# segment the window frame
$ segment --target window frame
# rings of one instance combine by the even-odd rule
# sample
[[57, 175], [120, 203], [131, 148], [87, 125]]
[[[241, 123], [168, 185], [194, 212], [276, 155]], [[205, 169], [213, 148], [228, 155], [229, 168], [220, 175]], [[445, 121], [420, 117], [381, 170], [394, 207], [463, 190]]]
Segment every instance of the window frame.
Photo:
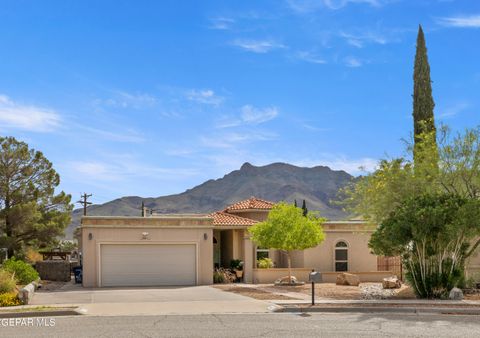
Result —
[[266, 257], [261, 257], [264, 258], [270, 258], [270, 249], [266, 248], [256, 247], [255, 254], [255, 261], [256, 263], [259, 259], [258, 254], [261, 253], [265, 254], [266, 252]]
[[[349, 270], [349, 243], [345, 240], [341, 239], [337, 241], [336, 242], [334, 246], [333, 261], [333, 267], [335, 272], [348, 272]], [[346, 259], [337, 259], [337, 251], [342, 251], [346, 252]], [[337, 263], [342, 263], [346, 264], [346, 270], [337, 270]], [[341, 243], [343, 243], [347, 246], [337, 246]]]

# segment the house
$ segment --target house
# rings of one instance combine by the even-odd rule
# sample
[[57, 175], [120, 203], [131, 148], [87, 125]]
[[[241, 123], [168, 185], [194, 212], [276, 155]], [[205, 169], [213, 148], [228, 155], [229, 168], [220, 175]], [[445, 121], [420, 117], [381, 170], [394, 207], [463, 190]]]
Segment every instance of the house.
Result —
[[[277, 250], [257, 247], [249, 238], [248, 227], [265, 220], [274, 203], [253, 197], [233, 204], [220, 211], [209, 214], [151, 215], [144, 217], [84, 216], [82, 222], [83, 286], [88, 287], [128, 286], [195, 285], [212, 284], [213, 268], [218, 267], [229, 267], [232, 259], [241, 259], [244, 263], [244, 283], [268, 283], [287, 274], [285, 254]], [[357, 273], [362, 281], [378, 281], [392, 273], [387, 271], [378, 271], [378, 261], [376, 256], [371, 254], [367, 244], [374, 227], [360, 221], [325, 222], [323, 228], [326, 235], [325, 241], [315, 248], [293, 252], [292, 257], [293, 274], [301, 280], [307, 280], [309, 272], [314, 269], [323, 273], [324, 281], [333, 281], [338, 271], [347, 271]], [[264, 257], [270, 257], [276, 265], [271, 269], [257, 269], [256, 260]]]

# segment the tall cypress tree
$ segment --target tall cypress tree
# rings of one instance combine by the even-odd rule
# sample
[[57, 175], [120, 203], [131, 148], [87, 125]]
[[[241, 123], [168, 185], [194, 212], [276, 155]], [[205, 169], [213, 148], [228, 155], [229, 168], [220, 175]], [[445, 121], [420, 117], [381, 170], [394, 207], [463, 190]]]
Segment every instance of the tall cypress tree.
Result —
[[306, 216], [308, 214], [308, 210], [306, 206], [306, 202], [304, 198], [302, 205], [303, 215], [304, 216]]
[[434, 101], [432, 95], [432, 90], [430, 74], [430, 68], [428, 60], [427, 51], [424, 34], [421, 25], [419, 25], [417, 40], [414, 70], [413, 115], [414, 125], [414, 158], [417, 163], [418, 159], [415, 155], [415, 149], [418, 148], [418, 144], [423, 139], [421, 135], [433, 133], [431, 136], [431, 141], [436, 142], [436, 130], [434, 122]]

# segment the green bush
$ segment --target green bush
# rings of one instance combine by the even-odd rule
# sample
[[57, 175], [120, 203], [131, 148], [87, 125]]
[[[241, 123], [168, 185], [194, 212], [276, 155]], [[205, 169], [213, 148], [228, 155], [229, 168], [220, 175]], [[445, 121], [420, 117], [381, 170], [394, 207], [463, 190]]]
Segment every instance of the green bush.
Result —
[[261, 269], [266, 269], [271, 268], [273, 267], [273, 263], [272, 259], [268, 258], [263, 258], [257, 261], [257, 267]]
[[7, 259], [3, 264], [3, 269], [15, 275], [14, 276], [20, 284], [24, 285], [28, 284], [33, 281], [38, 280], [39, 276], [38, 272], [30, 265], [20, 260], [16, 260], [15, 258]]
[[230, 263], [230, 268], [233, 270], [243, 270], [243, 261], [239, 259], [232, 259]]
[[15, 293], [2, 293], [4, 294], [0, 294], [0, 307], [11, 306], [22, 305], [22, 302], [20, 301]]
[[13, 274], [8, 271], [4, 270], [0, 270], [0, 294], [3, 293], [9, 293], [14, 291], [16, 287], [16, 281], [13, 275]]

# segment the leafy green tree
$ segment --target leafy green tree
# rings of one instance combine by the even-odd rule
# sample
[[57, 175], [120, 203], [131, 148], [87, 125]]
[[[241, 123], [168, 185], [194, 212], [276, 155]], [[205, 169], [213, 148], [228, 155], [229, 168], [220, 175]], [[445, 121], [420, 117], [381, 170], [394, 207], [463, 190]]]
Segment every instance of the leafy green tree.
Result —
[[468, 129], [451, 137], [449, 129], [443, 125], [438, 134], [438, 153], [439, 167], [435, 165], [436, 157], [434, 151], [437, 147], [430, 139], [433, 134], [424, 134], [420, 136], [423, 140], [417, 148], [417, 154], [428, 160], [416, 164], [412, 159], [414, 145], [408, 143], [406, 150], [408, 157], [380, 161], [377, 169], [372, 173], [353, 182], [339, 192], [339, 202], [345, 209], [378, 225], [407, 198], [427, 193], [445, 193], [458, 195], [462, 197], [475, 198], [480, 197], [480, 128]]
[[[421, 26], [419, 26], [417, 39], [416, 52], [414, 66], [414, 74], [413, 109], [414, 131], [414, 137], [415, 147], [423, 140], [421, 136], [423, 134], [432, 134], [431, 141], [435, 142], [436, 138], [436, 130], [434, 120], [434, 101], [432, 95], [432, 91], [430, 73], [430, 68], [428, 60], [426, 44], [423, 30]], [[416, 155], [416, 148], [414, 152], [416, 162], [423, 160]]]
[[289, 275], [289, 281], [291, 281], [291, 252], [294, 250], [302, 250], [314, 247], [321, 243], [325, 237], [321, 226], [325, 220], [310, 212], [305, 218], [302, 209], [282, 202], [275, 205], [269, 213], [266, 221], [256, 224], [249, 229], [252, 239], [258, 246], [280, 250], [284, 251], [287, 256]]
[[462, 286], [464, 279], [465, 260], [470, 257], [480, 243], [480, 200], [447, 194], [423, 194], [408, 198], [403, 202], [383, 221], [370, 240], [369, 245], [375, 254], [389, 256], [402, 256], [407, 272], [406, 276], [418, 296], [425, 298], [445, 298], [453, 287]]
[[26, 143], [18, 141], [12, 137], [0, 138], [0, 247], [7, 247], [9, 258], [18, 253], [27, 245], [39, 247], [45, 246], [54, 241], [56, 237], [62, 235], [65, 228], [70, 221], [70, 214], [72, 210], [71, 197], [63, 192], [55, 194], [55, 189], [60, 183], [60, 177], [53, 168], [52, 163], [47, 160], [41, 152], [30, 149]]

